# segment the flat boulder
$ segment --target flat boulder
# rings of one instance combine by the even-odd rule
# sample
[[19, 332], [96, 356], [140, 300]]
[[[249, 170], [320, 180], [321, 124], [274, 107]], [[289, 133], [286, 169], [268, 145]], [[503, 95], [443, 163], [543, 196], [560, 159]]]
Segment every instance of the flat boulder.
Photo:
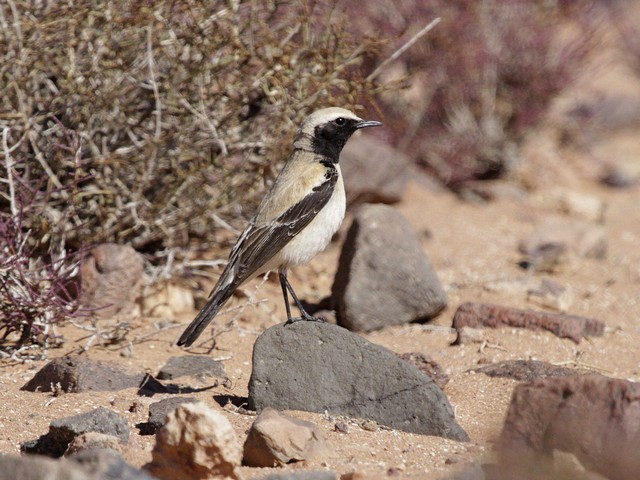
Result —
[[259, 412], [268, 406], [280, 410], [297, 410], [320, 412], [374, 420], [380, 424], [396, 429], [419, 434], [439, 436], [460, 441], [468, 441], [468, 435], [455, 421], [453, 410], [446, 396], [430, 377], [392, 352], [338, 326], [324, 323], [300, 321], [291, 325], [279, 325], [269, 328], [256, 340], [253, 353], [252, 372], [249, 384], [249, 407]]

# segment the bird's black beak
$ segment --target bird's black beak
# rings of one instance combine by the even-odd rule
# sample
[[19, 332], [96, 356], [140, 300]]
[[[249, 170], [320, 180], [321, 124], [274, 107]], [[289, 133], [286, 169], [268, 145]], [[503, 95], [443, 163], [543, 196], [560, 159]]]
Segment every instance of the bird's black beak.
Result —
[[355, 125], [356, 129], [359, 129], [369, 127], [381, 126], [382, 124], [381, 122], [377, 121], [365, 121], [364, 120], [357, 122]]

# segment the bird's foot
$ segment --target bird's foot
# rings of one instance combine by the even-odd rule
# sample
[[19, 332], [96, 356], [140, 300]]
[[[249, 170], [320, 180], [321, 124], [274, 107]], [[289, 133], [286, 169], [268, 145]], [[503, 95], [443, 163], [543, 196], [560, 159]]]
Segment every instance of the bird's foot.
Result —
[[325, 318], [320, 316], [316, 317], [313, 316], [309, 314], [303, 314], [302, 316], [289, 318], [285, 324], [286, 325], [290, 325], [297, 322], [302, 321], [308, 321], [324, 323], [327, 322]]

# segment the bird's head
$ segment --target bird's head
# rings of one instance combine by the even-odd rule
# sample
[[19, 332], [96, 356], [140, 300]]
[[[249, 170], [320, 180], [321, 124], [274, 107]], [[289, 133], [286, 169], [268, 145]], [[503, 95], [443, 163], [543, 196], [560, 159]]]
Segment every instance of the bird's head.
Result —
[[347, 141], [356, 130], [363, 128], [383, 125], [377, 121], [365, 121], [350, 111], [342, 108], [332, 107], [315, 111], [304, 120], [298, 132], [295, 143], [296, 147], [306, 150], [310, 150], [317, 154], [325, 156], [334, 163], [338, 162], [340, 153]]

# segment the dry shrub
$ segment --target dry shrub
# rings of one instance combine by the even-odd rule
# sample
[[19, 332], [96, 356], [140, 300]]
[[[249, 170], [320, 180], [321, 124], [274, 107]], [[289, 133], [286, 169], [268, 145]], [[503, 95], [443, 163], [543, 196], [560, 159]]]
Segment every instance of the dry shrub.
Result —
[[0, 329], [5, 339], [19, 336], [18, 347], [35, 341], [61, 320], [78, 312], [74, 293], [78, 258], [67, 253], [100, 242], [128, 243], [158, 262], [173, 260], [179, 251], [218, 245], [229, 240], [231, 226], [239, 226], [253, 212], [262, 191], [286, 158], [293, 134], [302, 118], [315, 108], [334, 104], [355, 108], [361, 101], [361, 94], [375, 87], [363, 77], [361, 57], [375, 49], [375, 42], [362, 38], [354, 39], [344, 31], [344, 17], [331, 2], [271, 0], [267, 2], [199, 0], [117, 1], [102, 0], [52, 1], [10, 0], [0, 3], [0, 131], [2, 135], [0, 189], [0, 314]]
[[384, 105], [393, 121], [387, 120], [386, 125], [394, 130], [394, 142], [445, 184], [456, 189], [469, 180], [491, 178], [505, 174], [516, 160], [518, 147], [526, 132], [540, 120], [554, 96], [570, 82], [575, 72], [581, 65], [590, 44], [583, 30], [572, 42], [562, 38], [562, 33], [573, 11], [588, 9], [593, 2], [550, 2], [523, 0], [492, 0], [477, 2], [462, 0], [408, 0], [391, 6], [379, 3], [366, 5], [367, 12], [356, 17], [360, 32], [375, 29], [386, 36], [399, 36], [399, 43], [409, 38], [435, 17], [442, 17], [442, 22], [402, 57], [404, 70], [395, 75], [406, 75], [412, 85], [403, 97], [390, 96]]
[[[367, 86], [359, 66], [362, 55], [374, 46], [372, 42], [347, 36], [339, 13], [323, 2], [235, 2], [183, 0], [135, 1], [80, 0], [73, 2], [34, 2], [30, 0], [13, 0], [0, 7], [0, 109], [0, 128], [9, 128], [9, 146], [23, 140], [13, 153], [18, 176], [48, 179], [44, 187], [51, 201], [48, 221], [66, 217], [73, 224], [66, 231], [66, 244], [75, 247], [109, 241], [126, 242], [152, 255], [167, 248], [187, 246], [194, 237], [209, 245], [224, 238], [214, 226], [249, 216], [265, 186], [286, 155], [288, 140], [302, 117], [316, 107], [334, 104], [356, 106]], [[78, 157], [52, 147], [62, 142], [69, 130], [77, 133], [82, 149]], [[74, 215], [65, 215], [66, 209], [73, 209]]]

